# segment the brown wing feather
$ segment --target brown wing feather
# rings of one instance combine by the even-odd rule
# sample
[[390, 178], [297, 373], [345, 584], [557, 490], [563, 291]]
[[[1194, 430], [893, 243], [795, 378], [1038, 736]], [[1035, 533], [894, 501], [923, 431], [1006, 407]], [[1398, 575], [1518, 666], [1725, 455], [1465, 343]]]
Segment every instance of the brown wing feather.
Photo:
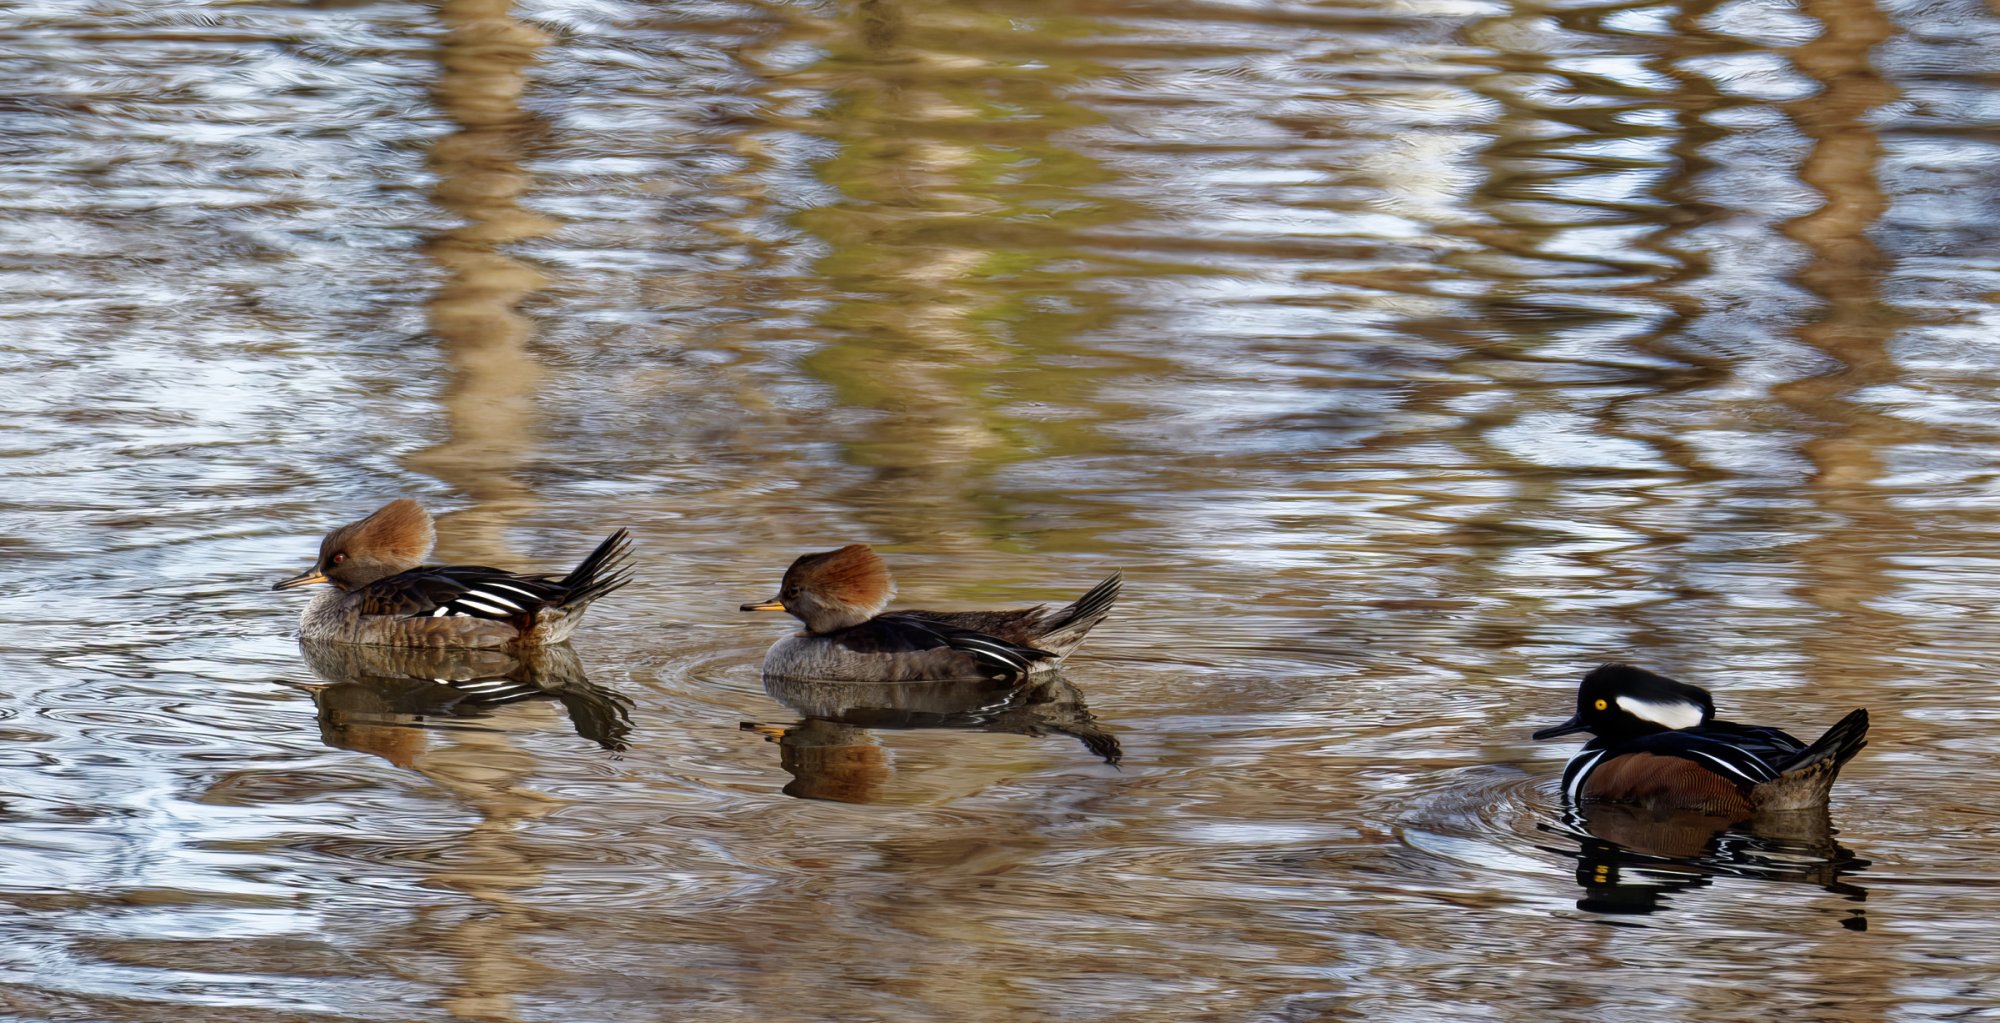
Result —
[[936, 623], [952, 628], [994, 636], [1017, 645], [1032, 647], [1039, 633], [1038, 627], [1045, 612], [1043, 605], [1030, 608], [992, 611], [946, 612], [922, 610], [899, 611], [895, 613], [908, 617]]
[[1660, 809], [1689, 809], [1717, 815], [1746, 816], [1752, 811], [1744, 789], [1730, 780], [1687, 759], [1646, 753], [1631, 753], [1611, 758], [1592, 769], [1584, 784], [1581, 796], [1584, 800], [1633, 804]]

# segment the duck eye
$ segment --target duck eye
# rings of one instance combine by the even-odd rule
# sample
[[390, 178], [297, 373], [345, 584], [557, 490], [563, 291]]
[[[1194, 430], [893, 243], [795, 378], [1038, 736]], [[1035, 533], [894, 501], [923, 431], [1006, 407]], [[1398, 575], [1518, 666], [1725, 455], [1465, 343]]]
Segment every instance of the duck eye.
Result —
[[330, 560], [330, 564], [337, 565], [344, 563], [347, 559], [347, 555], [343, 552], [334, 554]]
[[1594, 703], [1594, 708], [1599, 711], [1603, 711], [1608, 709], [1608, 702], [1604, 699], [1599, 698]]

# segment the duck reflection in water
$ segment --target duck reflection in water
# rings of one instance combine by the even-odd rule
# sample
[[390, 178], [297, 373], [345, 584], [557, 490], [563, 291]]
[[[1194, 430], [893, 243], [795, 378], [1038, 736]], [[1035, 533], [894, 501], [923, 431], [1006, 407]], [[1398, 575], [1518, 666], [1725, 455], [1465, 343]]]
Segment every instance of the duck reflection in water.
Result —
[[779, 745], [781, 766], [794, 777], [782, 792], [798, 798], [858, 803], [880, 802], [881, 791], [892, 776], [891, 757], [872, 733], [876, 730], [955, 729], [1034, 736], [1067, 735], [1079, 740], [1087, 751], [1109, 765], [1117, 766], [1122, 754], [1118, 740], [1095, 721], [1079, 690], [1060, 674], [1040, 676], [1028, 682], [988, 679], [879, 683], [824, 681], [765, 676], [766, 691], [777, 701], [805, 717], [795, 726], [743, 722], [742, 729], [758, 732]]
[[[1576, 840], [1576, 849], [1550, 849], [1577, 859], [1576, 880], [1584, 891], [1577, 908], [1610, 915], [1643, 915], [1665, 909], [1668, 894], [1708, 887], [1719, 877], [1808, 884], [1858, 903], [1864, 902], [1867, 890], [1843, 879], [1870, 865], [1837, 842], [1826, 807], [1760, 815], [1744, 822], [1687, 810], [1651, 810], [1633, 806], [1598, 804], [1571, 808], [1558, 823], [1542, 825], [1543, 830]], [[1866, 931], [1865, 911], [1857, 905], [1840, 920], [1841, 927]]]
[[316, 705], [322, 740], [327, 746], [374, 754], [407, 769], [425, 748], [428, 730], [469, 727], [468, 722], [493, 715], [501, 708], [526, 701], [553, 700], [562, 705], [578, 735], [608, 750], [624, 750], [630, 730], [631, 700], [589, 681], [574, 650], [566, 645], [518, 650], [426, 649], [301, 642], [306, 662], [327, 684], [307, 686]]

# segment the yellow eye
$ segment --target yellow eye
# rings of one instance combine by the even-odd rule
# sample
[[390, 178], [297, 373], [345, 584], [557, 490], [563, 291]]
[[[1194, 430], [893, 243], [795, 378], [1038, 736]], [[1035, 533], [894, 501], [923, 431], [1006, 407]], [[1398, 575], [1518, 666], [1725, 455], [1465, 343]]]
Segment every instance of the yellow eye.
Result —
[[1603, 699], [1597, 699], [1594, 703], [1594, 708], [1599, 711], [1605, 711], [1608, 707], [1608, 702]]

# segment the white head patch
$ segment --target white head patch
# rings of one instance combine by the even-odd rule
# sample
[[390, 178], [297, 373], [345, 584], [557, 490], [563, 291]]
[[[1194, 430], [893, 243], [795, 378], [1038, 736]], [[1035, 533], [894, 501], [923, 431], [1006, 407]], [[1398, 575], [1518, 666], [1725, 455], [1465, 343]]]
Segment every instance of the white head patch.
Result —
[[1615, 702], [1626, 713], [1669, 729], [1679, 730], [1699, 725], [1703, 718], [1702, 708], [1697, 704], [1685, 701], [1656, 702], [1628, 696], [1618, 696]]

